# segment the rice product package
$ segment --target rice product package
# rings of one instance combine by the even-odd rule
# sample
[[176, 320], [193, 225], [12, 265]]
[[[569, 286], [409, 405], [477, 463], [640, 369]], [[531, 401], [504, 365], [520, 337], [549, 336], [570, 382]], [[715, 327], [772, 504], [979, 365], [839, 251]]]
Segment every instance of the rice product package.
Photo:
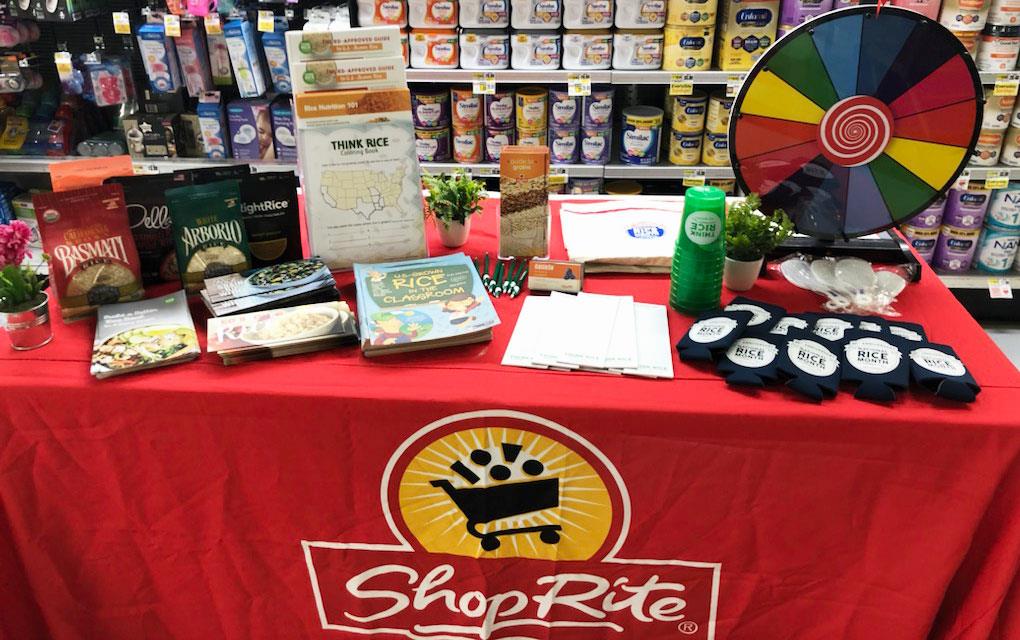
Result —
[[185, 176], [162, 174], [107, 178], [106, 183], [120, 184], [123, 189], [131, 232], [140, 258], [142, 279], [145, 285], [179, 281], [174, 240], [165, 195], [165, 190], [186, 185]]
[[61, 192], [34, 194], [33, 199], [44, 249], [51, 257], [51, 276], [64, 319], [74, 319], [90, 315], [100, 305], [141, 299], [144, 295], [139, 258], [129, 225], [123, 190], [120, 185], [112, 184]]
[[197, 292], [204, 288], [204, 279], [244, 271], [251, 267], [251, 258], [242, 216], [239, 184], [238, 180], [225, 180], [219, 182], [175, 188], [166, 192], [167, 203], [171, 215], [179, 270], [185, 289], [189, 292]]
[[240, 181], [241, 208], [254, 268], [303, 258], [297, 193], [298, 177], [291, 172], [251, 174]]
[[247, 164], [231, 164], [227, 165], [173, 171], [173, 176], [179, 176], [184, 180], [185, 184], [205, 184], [224, 180], [235, 179], [241, 179], [252, 174], [251, 167]]

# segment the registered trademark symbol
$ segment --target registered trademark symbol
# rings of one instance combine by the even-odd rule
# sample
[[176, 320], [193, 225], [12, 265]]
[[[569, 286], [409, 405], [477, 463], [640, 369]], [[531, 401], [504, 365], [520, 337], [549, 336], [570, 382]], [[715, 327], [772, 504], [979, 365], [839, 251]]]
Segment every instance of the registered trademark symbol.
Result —
[[685, 634], [691, 635], [697, 633], [699, 627], [697, 623], [693, 621], [685, 621], [678, 626], [679, 631]]

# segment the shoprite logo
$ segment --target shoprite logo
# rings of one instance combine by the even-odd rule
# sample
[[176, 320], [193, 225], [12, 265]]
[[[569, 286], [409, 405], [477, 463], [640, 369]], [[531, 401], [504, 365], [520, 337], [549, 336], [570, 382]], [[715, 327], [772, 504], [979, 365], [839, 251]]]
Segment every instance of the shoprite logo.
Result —
[[[396, 544], [302, 541], [322, 628], [357, 634], [420, 640], [478, 640], [559, 638], [569, 640], [598, 637], [714, 639], [720, 564], [669, 559], [624, 559], [619, 557], [631, 524], [630, 498], [622, 478], [608, 458], [584, 438], [551, 421], [521, 412], [488, 410], [450, 416], [424, 427], [397, 448], [383, 471], [380, 495], [383, 514]], [[643, 530], [645, 536], [661, 535], [668, 546], [668, 531]]]

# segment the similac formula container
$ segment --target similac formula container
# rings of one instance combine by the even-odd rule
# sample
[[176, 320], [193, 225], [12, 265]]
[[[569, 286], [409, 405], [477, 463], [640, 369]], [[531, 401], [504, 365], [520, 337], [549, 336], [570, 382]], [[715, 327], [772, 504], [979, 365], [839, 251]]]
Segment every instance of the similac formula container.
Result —
[[495, 129], [486, 127], [485, 136], [485, 153], [486, 161], [498, 164], [501, 157], [502, 149], [508, 146], [515, 144], [516, 138], [516, 133], [513, 128], [503, 129]]
[[581, 124], [584, 128], [599, 128], [611, 126], [612, 120], [614, 90], [611, 86], [601, 85], [592, 86], [591, 94], [582, 98]]
[[441, 128], [427, 129], [415, 128], [415, 145], [419, 162], [448, 162], [451, 156], [450, 151], [450, 130], [446, 127]]
[[1020, 25], [1002, 26], [987, 24], [980, 37], [981, 42], [975, 57], [975, 62], [979, 71], [998, 72], [1012, 71], [1016, 68], [1018, 56], [1020, 52]]
[[1013, 123], [1005, 134], [1003, 147], [1000, 156], [1001, 163], [1012, 166], [1020, 166], [1020, 127]]
[[1012, 184], [1007, 188], [994, 191], [986, 215], [985, 224], [1007, 229], [1020, 229], [1020, 185]]
[[507, 28], [510, 23], [510, 0], [459, 0], [459, 23], [462, 28]]
[[533, 31], [529, 32], [517, 31], [511, 35], [511, 68], [524, 70], [533, 69], [559, 69], [561, 58], [561, 35], [554, 31]]
[[987, 91], [985, 95], [985, 102], [981, 128], [989, 130], [1005, 130], [1009, 126], [1016, 100], [1015, 96], [997, 96], [991, 95], [991, 91]]
[[708, 102], [706, 122], [706, 130], [713, 133], [727, 133], [729, 128], [730, 114], [732, 107], [734, 98], [726, 96], [725, 90], [717, 90], [710, 94]]
[[705, 91], [695, 90], [690, 96], [669, 96], [668, 99], [672, 104], [670, 111], [672, 115], [671, 124], [672, 130], [683, 134], [700, 134], [705, 130], [706, 113], [708, 97]]
[[511, 26], [515, 29], [531, 30], [538, 29], [554, 29], [561, 26], [562, 10], [560, 0], [511, 0]]
[[526, 129], [518, 128], [517, 133], [517, 144], [523, 146], [547, 146], [547, 129]]
[[900, 229], [908, 241], [922, 259], [931, 264], [940, 232], [940, 227], [930, 228], [922, 228], [907, 224], [901, 225]]
[[663, 60], [664, 42], [664, 36], [661, 30], [636, 30], [618, 31], [613, 35], [613, 53], [612, 68], [623, 70], [655, 70], [661, 68]]
[[1020, 240], [1020, 228], [1006, 229], [993, 224], [986, 224], [979, 239], [973, 260], [975, 268], [990, 273], [1005, 273], [1013, 266]]
[[549, 89], [549, 109], [548, 120], [551, 127], [570, 127], [575, 128], [579, 126], [581, 119], [581, 98], [576, 96], [570, 96], [568, 91], [564, 89]]
[[483, 150], [484, 142], [483, 134], [481, 128], [472, 128], [462, 129], [454, 128], [452, 139], [453, 157], [455, 162], [469, 164], [482, 162], [484, 154]]
[[497, 90], [494, 94], [484, 95], [484, 104], [483, 121], [486, 128], [499, 129], [512, 128], [515, 122], [514, 117], [515, 111], [514, 92], [510, 90]]
[[614, 18], [614, 0], [562, 0], [563, 12], [562, 22], [564, 28], [573, 30], [594, 29], [605, 29], [613, 26]]
[[416, 68], [457, 68], [459, 60], [459, 45], [457, 32], [453, 30], [412, 29], [410, 40], [411, 67]]
[[716, 23], [716, 16], [718, 0], [668, 0], [666, 24], [671, 25], [711, 25]]
[[407, 25], [407, 6], [405, 0], [357, 0], [358, 22], [362, 27], [392, 25], [402, 27]]
[[620, 148], [620, 161], [626, 164], [645, 165], [653, 165], [658, 163], [660, 142], [664, 114], [663, 110], [652, 106], [635, 106], [624, 109], [622, 115], [621, 141]]
[[783, 0], [781, 4], [779, 23], [783, 25], [787, 25], [793, 27], [797, 26], [821, 14], [832, 10], [833, 4], [833, 0]]
[[612, 63], [613, 35], [607, 30], [596, 30], [592, 31], [566, 31], [563, 36], [562, 68], [569, 70], [594, 70], [609, 69]]
[[573, 195], [590, 194], [597, 194], [601, 192], [602, 186], [602, 178], [568, 178], [567, 192]]
[[950, 31], [961, 43], [967, 52], [972, 58], [975, 57], [978, 51], [980, 42], [980, 31], [960, 30], [950, 29]]
[[712, 166], [730, 166], [730, 161], [728, 142], [728, 135], [725, 133], [716, 133], [709, 131], [705, 132], [702, 148], [702, 162], [707, 165]]
[[943, 216], [943, 226], [947, 226], [960, 229], [978, 229], [982, 226], [990, 201], [991, 191], [983, 189], [969, 189], [965, 190], [951, 189], [948, 195], [947, 204]]
[[711, 67], [715, 29], [714, 25], [688, 26], [679, 26], [667, 25], [664, 32], [664, 42], [663, 69], [671, 71], [688, 71], [707, 70]]
[[408, 25], [413, 28], [456, 28], [458, 24], [457, 10], [458, 6], [457, 0], [408, 0]]
[[946, 206], [946, 198], [939, 198], [927, 208], [909, 220], [907, 224], [912, 227], [922, 229], [937, 229], [941, 226]]
[[496, 29], [462, 29], [459, 37], [460, 49], [460, 65], [462, 69], [492, 70], [509, 68], [510, 60], [510, 36], [504, 31]]
[[468, 129], [480, 128], [483, 124], [483, 105], [484, 101], [482, 95], [474, 94], [471, 87], [457, 86], [450, 89], [451, 100], [451, 110], [452, 122], [455, 128]]
[[973, 153], [970, 160], [970, 164], [978, 166], [993, 166], [997, 164], [1002, 150], [1004, 137], [1002, 130], [981, 130]]
[[668, 0], [617, 0], [616, 7], [615, 25], [619, 29], [637, 29], [658, 28], [665, 25]]
[[972, 31], [981, 31], [985, 26], [990, 7], [990, 0], [943, 0], [939, 18], [941, 24], [951, 30]]
[[547, 117], [549, 96], [546, 88], [534, 86], [527, 86], [517, 90], [515, 99], [516, 107], [516, 125], [518, 129], [539, 130], [545, 130], [548, 123]]
[[605, 127], [583, 126], [581, 130], [580, 149], [580, 163], [591, 165], [606, 165], [608, 160], [611, 146], [612, 127]]
[[980, 235], [981, 231], [980, 227], [972, 229], [961, 229], [953, 226], [943, 225], [936, 246], [931, 266], [948, 271], [955, 272], [966, 271], [970, 268]]
[[1020, 25], [1020, 0], [992, 0], [990, 10], [987, 19], [987, 24], [998, 25]]
[[550, 163], [555, 164], [578, 164], [580, 150], [579, 137], [579, 128], [575, 126], [553, 126], [548, 129], [548, 144], [550, 151]]
[[411, 100], [413, 121], [416, 128], [431, 129], [449, 126], [451, 121], [450, 106], [450, 93], [445, 90], [430, 90], [412, 89], [411, 94]]
[[669, 153], [669, 163], [681, 166], [690, 166], [699, 164], [702, 156], [702, 136], [701, 132], [692, 134], [679, 132], [674, 130], [671, 134]]
[[933, 20], [937, 20], [939, 11], [941, 4], [941, 0], [892, 0], [891, 5], [912, 10], [916, 12], [920, 13]]

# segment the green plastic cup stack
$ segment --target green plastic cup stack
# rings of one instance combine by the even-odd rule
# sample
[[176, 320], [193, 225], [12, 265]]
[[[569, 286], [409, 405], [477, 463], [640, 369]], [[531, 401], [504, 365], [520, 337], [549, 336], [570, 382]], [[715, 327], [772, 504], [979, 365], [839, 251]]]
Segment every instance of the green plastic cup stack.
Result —
[[683, 313], [692, 313], [717, 308], [720, 302], [725, 252], [725, 193], [719, 188], [708, 186], [688, 188], [685, 195], [683, 216], [673, 258], [671, 273], [670, 306]]

